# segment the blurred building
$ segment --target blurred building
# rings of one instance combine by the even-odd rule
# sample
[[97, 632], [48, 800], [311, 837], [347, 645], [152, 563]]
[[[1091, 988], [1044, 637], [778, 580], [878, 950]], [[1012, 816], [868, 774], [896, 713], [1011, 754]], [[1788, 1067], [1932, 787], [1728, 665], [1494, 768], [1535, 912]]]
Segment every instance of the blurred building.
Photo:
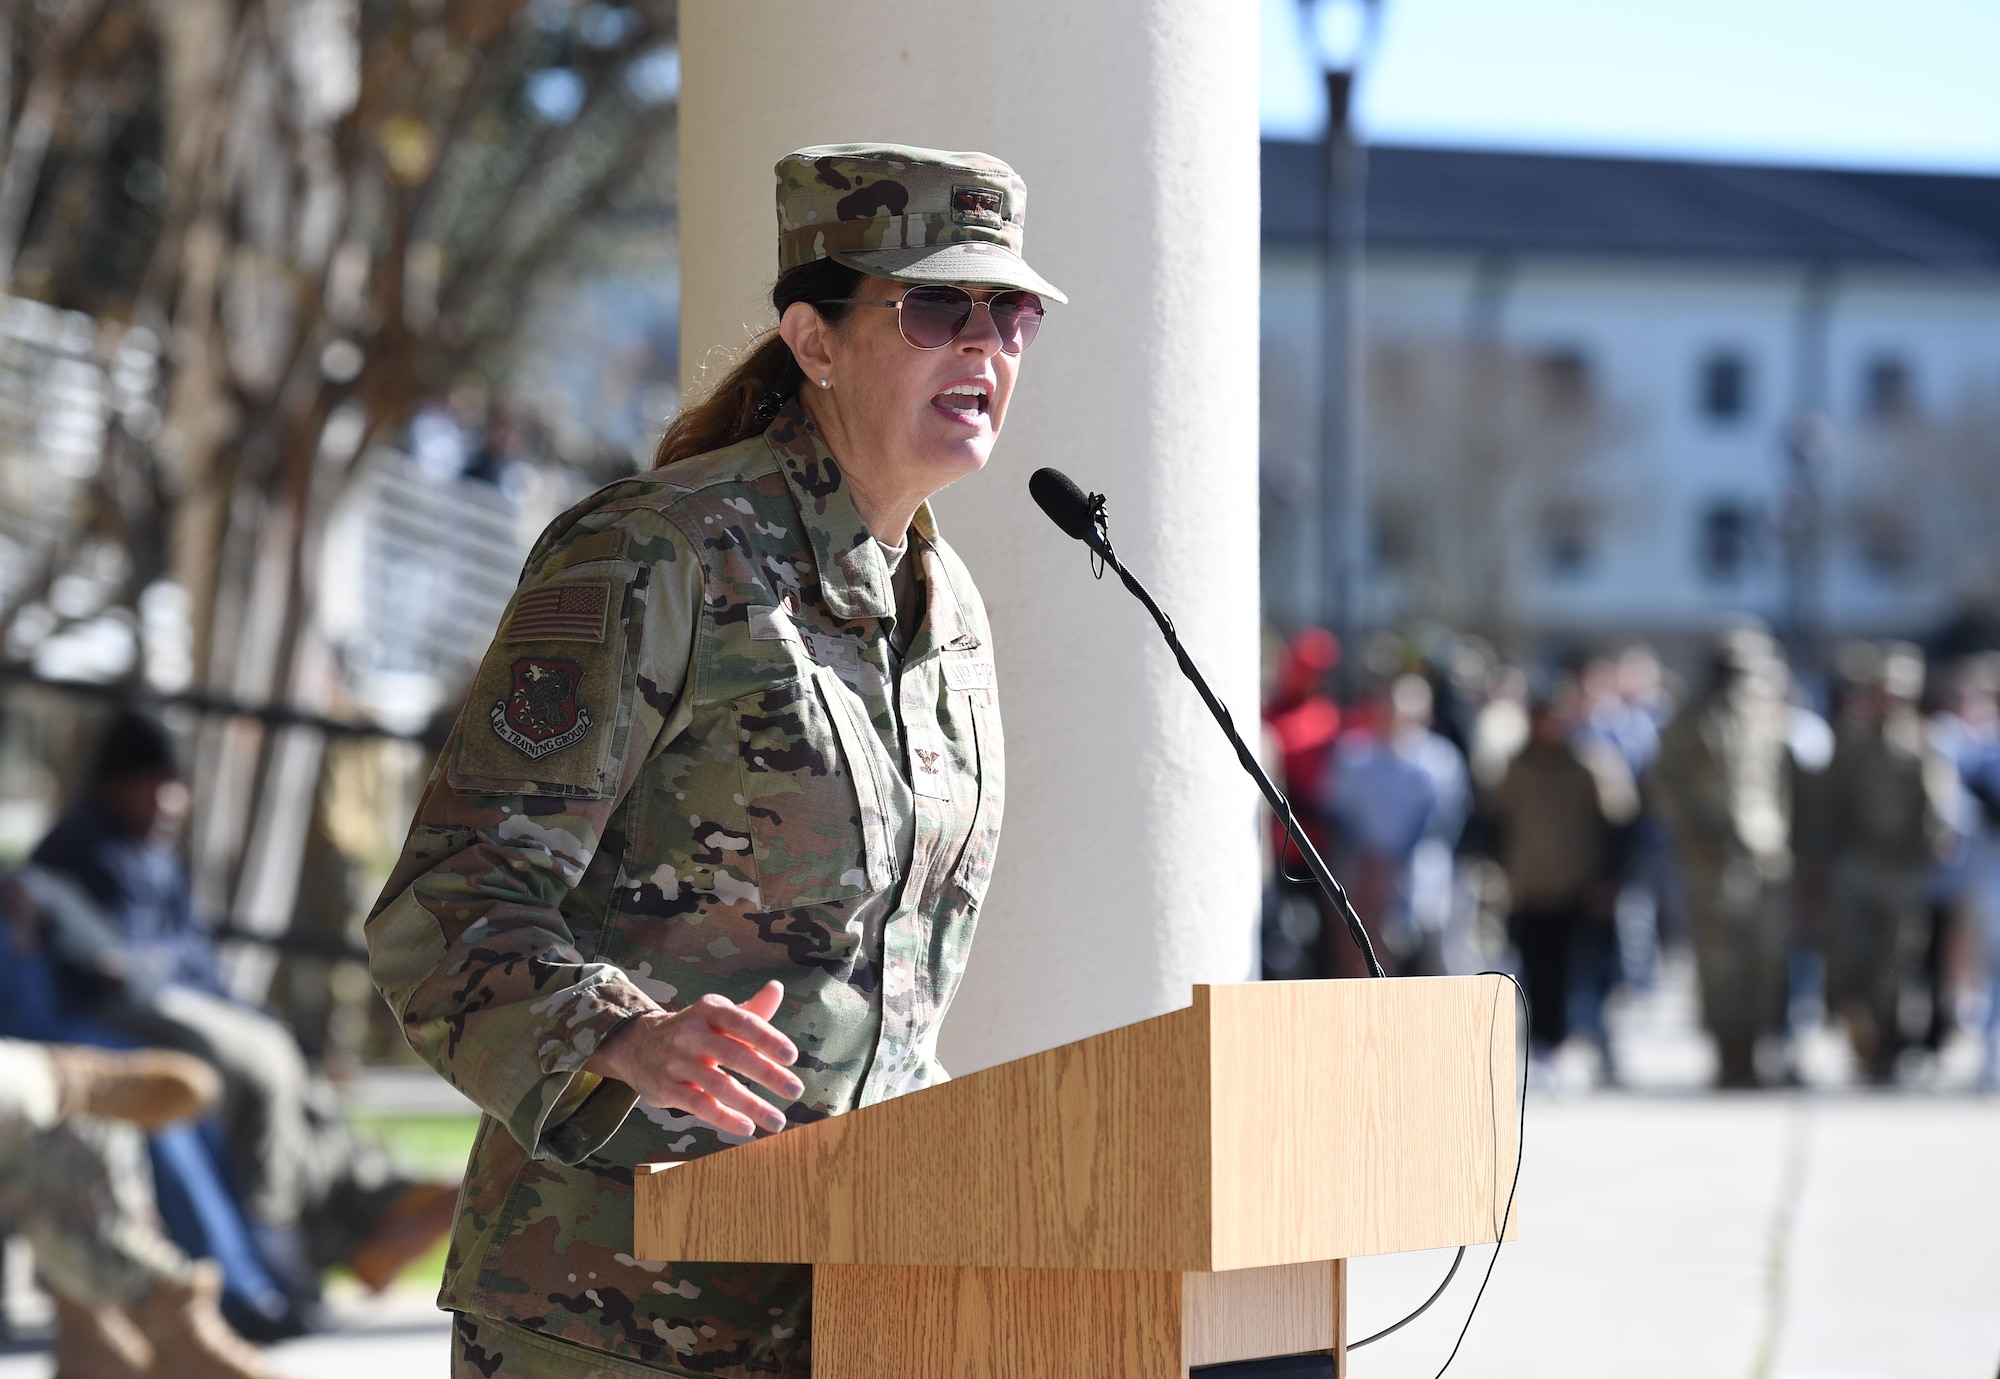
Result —
[[[1640, 633], [1672, 646], [1737, 609], [1816, 634], [1928, 630], [2000, 594], [1989, 533], [2000, 519], [2000, 179], [1384, 147], [1368, 155], [1363, 452], [1370, 503], [1369, 613], [1374, 621], [1434, 616], [1532, 645]], [[1263, 148], [1262, 433], [1265, 607], [1282, 625], [1315, 616], [1323, 151], [1317, 145], [1268, 142]]]

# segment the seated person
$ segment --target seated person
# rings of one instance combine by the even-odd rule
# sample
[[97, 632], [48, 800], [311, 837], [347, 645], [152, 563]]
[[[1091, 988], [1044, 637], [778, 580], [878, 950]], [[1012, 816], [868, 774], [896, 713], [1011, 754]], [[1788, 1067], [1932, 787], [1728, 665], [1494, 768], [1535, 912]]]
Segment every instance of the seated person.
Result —
[[115, 1027], [147, 1044], [185, 1050], [209, 1062], [222, 1076], [221, 1122], [228, 1158], [252, 1216], [278, 1239], [298, 1243], [306, 1272], [345, 1262], [368, 1287], [379, 1290], [448, 1231], [455, 1213], [456, 1187], [401, 1177], [378, 1149], [352, 1137], [331, 1084], [310, 1070], [295, 1039], [282, 1023], [226, 994], [212, 938], [193, 914], [187, 874], [174, 844], [190, 803], [173, 739], [162, 723], [127, 711], [114, 720], [101, 741], [85, 790], [36, 849], [30, 870], [70, 879], [102, 921], [95, 933], [80, 913], [50, 945], [76, 1012]]
[[231, 1330], [217, 1310], [220, 1272], [208, 1261], [191, 1262], [159, 1233], [147, 1190], [140, 1130], [160, 1128], [197, 1112], [217, 1094], [217, 1080], [207, 1067], [186, 1055], [160, 1051], [122, 1053], [0, 1040], [0, 1209], [29, 1241], [57, 1306], [56, 1370], [59, 1375], [123, 1379], [172, 1374], [177, 1379], [273, 1379], [258, 1355]]

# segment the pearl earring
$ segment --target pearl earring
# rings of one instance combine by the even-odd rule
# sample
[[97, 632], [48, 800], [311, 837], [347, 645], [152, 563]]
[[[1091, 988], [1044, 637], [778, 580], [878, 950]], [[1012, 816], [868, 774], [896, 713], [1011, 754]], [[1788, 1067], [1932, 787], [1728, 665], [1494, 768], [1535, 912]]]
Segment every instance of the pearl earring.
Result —
[[830, 377], [822, 377], [818, 382], [822, 389], [830, 388]]

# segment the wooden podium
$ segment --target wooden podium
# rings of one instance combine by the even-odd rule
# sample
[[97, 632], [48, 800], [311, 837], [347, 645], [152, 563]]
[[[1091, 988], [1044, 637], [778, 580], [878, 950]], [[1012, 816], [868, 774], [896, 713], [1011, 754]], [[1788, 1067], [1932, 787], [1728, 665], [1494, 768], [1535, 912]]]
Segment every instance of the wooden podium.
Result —
[[808, 1263], [814, 1267], [814, 1379], [1180, 1379], [1192, 1366], [1327, 1351], [1345, 1379], [1345, 1260], [1352, 1256], [1493, 1241], [1498, 1234], [1516, 1157], [1515, 1004], [1501, 977], [1290, 982], [1196, 987], [1191, 1007], [687, 1163], [641, 1165], [636, 1174], [634, 1255], [640, 1259]]

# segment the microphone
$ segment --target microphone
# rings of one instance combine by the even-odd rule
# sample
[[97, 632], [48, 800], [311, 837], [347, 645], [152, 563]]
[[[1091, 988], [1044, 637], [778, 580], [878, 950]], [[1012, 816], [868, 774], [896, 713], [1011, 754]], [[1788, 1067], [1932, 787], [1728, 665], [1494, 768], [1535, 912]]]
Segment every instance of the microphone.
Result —
[[1029, 482], [1029, 494], [1049, 518], [1070, 537], [1090, 544], [1103, 515], [1103, 496], [1087, 498], [1081, 489], [1066, 475], [1055, 469], [1045, 467], [1033, 472]]
[[1270, 779], [1237, 730], [1227, 707], [1220, 702], [1182, 645], [1172, 623], [1147, 590], [1117, 559], [1108, 537], [1104, 495], [1084, 493], [1068, 476], [1052, 468], [1041, 468], [1030, 477], [1029, 490], [1034, 501], [1064, 533], [1088, 545], [1099, 559], [1115, 571], [1128, 591], [1144, 605], [1160, 629], [1183, 674], [1192, 683], [1231, 744], [1243, 769], [1250, 775], [1308, 865], [1320, 889], [1334, 905], [1372, 976], [1386, 975], [1363, 925], [1346, 893], [1302, 829], [1286, 796]]

